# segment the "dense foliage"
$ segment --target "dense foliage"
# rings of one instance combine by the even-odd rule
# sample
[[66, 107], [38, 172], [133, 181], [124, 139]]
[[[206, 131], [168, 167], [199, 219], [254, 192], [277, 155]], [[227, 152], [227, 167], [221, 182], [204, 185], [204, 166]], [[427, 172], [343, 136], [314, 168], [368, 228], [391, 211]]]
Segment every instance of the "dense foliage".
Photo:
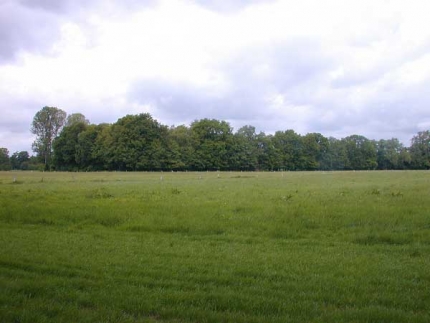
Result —
[[352, 135], [341, 139], [327, 138], [317, 132], [301, 135], [292, 130], [278, 131], [273, 135], [267, 135], [261, 132], [257, 133], [253, 126], [245, 126], [234, 132], [228, 122], [211, 119], [196, 120], [189, 126], [168, 127], [160, 124], [148, 114], [126, 115], [111, 125], [90, 125], [84, 122], [76, 122], [64, 127], [61, 133], [54, 141], [54, 165], [57, 170], [117, 170], [121, 171], [170, 170], [241, 170], [245, 171], [262, 170], [358, 170], [385, 169], [430, 169], [430, 132], [421, 132], [412, 139], [412, 147], [406, 148], [396, 139], [374, 141], [359, 135]]
[[[67, 117], [60, 109], [45, 107], [35, 117], [35, 121], [39, 119], [42, 137], [38, 139], [40, 144], [36, 149], [39, 165], [24, 152], [16, 152], [10, 157], [7, 149], [3, 148], [0, 155], [0, 169], [32, 169], [41, 168], [68, 171], [97, 171], [101, 170], [116, 171], [173, 171], [238, 170], [244, 171], [265, 170], [361, 170], [430, 169], [430, 131], [420, 132], [412, 138], [410, 147], [406, 147], [396, 138], [375, 141], [360, 135], [353, 135], [340, 139], [324, 137], [321, 133], [298, 134], [294, 130], [278, 131], [274, 134], [257, 133], [255, 127], [248, 125], [241, 128], [235, 132], [228, 122], [214, 119], [195, 120], [189, 127], [184, 125], [168, 127], [161, 124], [149, 114], [127, 115], [113, 124], [90, 124], [83, 114], [75, 113]], [[50, 111], [55, 124], [55, 129], [40, 116]], [[60, 130], [57, 136], [53, 135]], [[53, 152], [51, 157], [51, 145]]]
[[10, 170], [11, 166], [10, 163], [9, 152], [7, 148], [0, 148], [0, 170]]
[[36, 135], [36, 139], [33, 144], [33, 150], [42, 158], [46, 168], [51, 165], [53, 142], [65, 124], [66, 118], [66, 112], [58, 108], [45, 106], [39, 111], [38, 111], [34, 117], [31, 128], [31, 132]]

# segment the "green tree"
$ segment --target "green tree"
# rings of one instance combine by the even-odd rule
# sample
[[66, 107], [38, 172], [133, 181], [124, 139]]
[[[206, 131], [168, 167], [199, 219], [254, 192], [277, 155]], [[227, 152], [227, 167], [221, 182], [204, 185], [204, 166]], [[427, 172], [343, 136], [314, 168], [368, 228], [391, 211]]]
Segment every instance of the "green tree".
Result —
[[28, 170], [41, 171], [42, 171], [46, 168], [45, 167], [44, 163], [41, 163], [39, 158], [36, 156], [30, 156], [30, 158], [28, 162]]
[[79, 150], [78, 139], [80, 134], [86, 129], [87, 125], [82, 122], [76, 122], [64, 127], [58, 137], [54, 140], [53, 145], [54, 156], [53, 163], [57, 170], [67, 170], [65, 171], [77, 170], [80, 168], [78, 152]]
[[106, 138], [110, 138], [106, 134], [111, 126], [107, 124], [101, 124], [97, 125], [88, 125], [83, 131], [78, 134], [77, 141], [77, 145], [75, 154], [76, 162], [79, 166], [80, 169], [89, 171], [96, 170], [103, 170], [107, 169], [105, 152], [107, 151], [109, 142]]
[[411, 149], [403, 147], [399, 153], [399, 157], [398, 168], [401, 169], [410, 169], [411, 167], [411, 163], [412, 159], [411, 157], [410, 150]]
[[266, 135], [263, 131], [256, 135], [257, 154], [257, 158], [258, 162], [257, 167], [258, 170], [272, 170], [277, 169], [276, 165], [278, 165], [278, 160], [280, 156], [279, 152], [275, 148], [272, 141], [273, 137], [272, 135]]
[[[90, 136], [95, 136], [95, 140], [93, 144], [92, 142], [86, 141], [86, 145], [80, 147], [85, 147], [85, 150], [83, 152], [85, 160], [90, 164], [89, 169], [93, 168], [97, 170], [117, 170], [115, 163], [114, 155], [111, 150], [114, 142], [112, 135], [112, 131], [113, 125], [109, 124], [99, 124], [95, 130], [95, 134], [91, 134]], [[86, 136], [86, 131], [80, 135], [82, 136]], [[85, 138], [81, 140], [91, 140], [90, 138]]]
[[228, 123], [224, 121], [220, 121], [213, 119], [204, 119], [195, 121], [190, 125], [193, 141], [194, 152], [193, 159], [191, 163], [193, 169], [200, 170], [219, 170], [228, 169], [228, 158], [229, 144], [231, 143], [232, 133], [232, 129]]
[[26, 151], [22, 151], [13, 153], [10, 159], [10, 161], [12, 169], [22, 170], [26, 170], [29, 169], [29, 165], [30, 157], [28, 152]]
[[0, 170], [9, 170], [11, 169], [11, 165], [10, 161], [9, 152], [7, 148], [0, 148]]
[[377, 142], [377, 157], [378, 169], [400, 169], [404, 168], [403, 162], [400, 157], [400, 155], [404, 148], [397, 138], [391, 138], [393, 139], [386, 140], [382, 139]]
[[176, 127], [170, 127], [168, 134], [168, 145], [171, 168], [175, 170], [186, 170], [191, 169], [192, 160], [194, 153], [193, 139], [191, 131], [186, 125], [181, 125]]
[[302, 153], [302, 157], [301, 159], [302, 163], [300, 168], [304, 170], [315, 170], [323, 168], [323, 161], [326, 156], [328, 150], [329, 144], [328, 139], [319, 133], [309, 133], [302, 137], [302, 144], [303, 148]]
[[350, 163], [348, 157], [346, 146], [346, 142], [344, 140], [340, 140], [333, 137], [328, 137], [328, 149], [321, 162], [321, 169], [326, 170], [341, 170], [350, 169]]
[[45, 165], [45, 169], [49, 169], [52, 155], [52, 143], [64, 125], [66, 118], [66, 112], [58, 108], [45, 106], [41, 110], [37, 112], [33, 119], [31, 130], [32, 133], [36, 135], [36, 139], [32, 145], [33, 151], [37, 153]]
[[300, 170], [305, 168], [303, 158], [303, 146], [301, 136], [294, 131], [290, 129], [285, 131], [277, 131], [273, 137], [272, 140], [275, 150], [278, 154], [277, 161], [274, 168], [289, 170]]
[[160, 124], [155, 120], [148, 113], [136, 115], [128, 115], [118, 120], [110, 129], [110, 143], [108, 148], [108, 162], [110, 167], [116, 170], [147, 170], [164, 169], [168, 165], [166, 145], [167, 147], [167, 127]]
[[76, 123], [82, 123], [86, 125], [89, 125], [90, 123], [88, 119], [81, 113], [75, 113], [68, 115], [65, 124], [65, 126], [70, 126]]
[[422, 131], [420, 132], [412, 138], [411, 143], [410, 151], [411, 157], [411, 164], [414, 169], [430, 169], [430, 131], [428, 130], [426, 131]]
[[370, 140], [363, 136], [357, 135], [353, 135], [343, 139], [346, 149], [349, 163], [348, 168], [355, 170], [375, 169], [377, 166], [377, 159], [376, 143]]
[[237, 170], [252, 171], [258, 168], [258, 148], [257, 135], [254, 127], [247, 125], [240, 128], [234, 135], [231, 139], [229, 154], [229, 168]]

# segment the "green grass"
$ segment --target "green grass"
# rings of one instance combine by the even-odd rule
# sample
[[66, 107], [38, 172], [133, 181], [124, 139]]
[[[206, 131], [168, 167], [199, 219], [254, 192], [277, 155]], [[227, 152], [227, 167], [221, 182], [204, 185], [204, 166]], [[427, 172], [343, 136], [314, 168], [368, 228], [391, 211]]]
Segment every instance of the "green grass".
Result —
[[178, 173], [64, 173], [0, 172], [0, 322], [430, 322], [430, 171], [400, 172]]

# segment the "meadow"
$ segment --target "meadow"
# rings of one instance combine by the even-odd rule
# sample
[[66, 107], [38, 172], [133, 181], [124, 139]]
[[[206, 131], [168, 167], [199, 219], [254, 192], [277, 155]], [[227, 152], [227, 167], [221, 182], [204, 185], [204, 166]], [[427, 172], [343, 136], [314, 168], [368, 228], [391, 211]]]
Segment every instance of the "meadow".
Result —
[[252, 172], [124, 173], [74, 173], [0, 172], [0, 322], [397, 322], [430, 322], [430, 171], [372, 171], [368, 172]]

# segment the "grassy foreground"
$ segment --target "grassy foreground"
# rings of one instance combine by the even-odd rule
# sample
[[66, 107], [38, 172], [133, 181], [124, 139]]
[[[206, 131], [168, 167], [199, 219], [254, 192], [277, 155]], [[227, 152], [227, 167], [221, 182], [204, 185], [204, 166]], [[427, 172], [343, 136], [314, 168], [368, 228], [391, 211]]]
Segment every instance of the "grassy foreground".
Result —
[[402, 172], [212, 173], [60, 173], [0, 172], [0, 322], [430, 322], [430, 172]]

